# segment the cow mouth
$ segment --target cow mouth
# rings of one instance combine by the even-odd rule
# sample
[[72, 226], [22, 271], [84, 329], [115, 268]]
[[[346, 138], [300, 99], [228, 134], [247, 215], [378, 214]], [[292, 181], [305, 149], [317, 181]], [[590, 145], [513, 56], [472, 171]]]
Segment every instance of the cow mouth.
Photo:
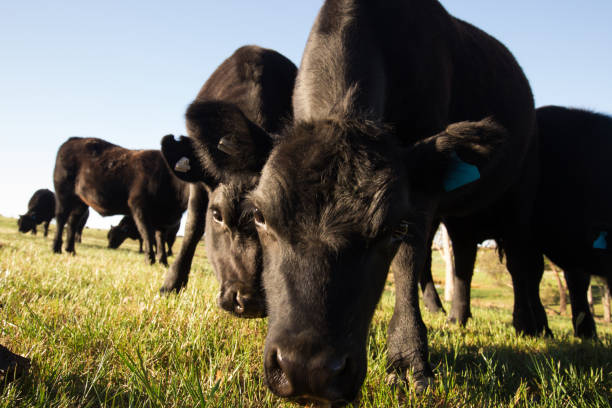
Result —
[[230, 295], [231, 299], [221, 291], [217, 298], [217, 303], [220, 308], [236, 317], [243, 318], [262, 318], [267, 316], [267, 309], [265, 299], [262, 295], [257, 294], [245, 296], [240, 296], [239, 292]]

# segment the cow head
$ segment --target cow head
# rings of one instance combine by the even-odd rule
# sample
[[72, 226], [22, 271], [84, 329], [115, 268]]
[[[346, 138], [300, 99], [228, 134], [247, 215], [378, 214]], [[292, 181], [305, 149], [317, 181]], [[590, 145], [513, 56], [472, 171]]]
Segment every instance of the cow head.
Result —
[[113, 249], [117, 249], [128, 237], [128, 231], [124, 226], [118, 225], [116, 226], [111, 226], [111, 227], [107, 234], [108, 244], [108, 248]]
[[18, 221], [17, 220], [18, 226], [18, 231], [24, 233], [26, 233], [35, 229], [37, 224], [33, 216], [32, 215], [24, 214], [25, 215], [20, 215]]
[[164, 137], [161, 142], [163, 155], [175, 175], [185, 181], [205, 183], [209, 192], [209, 202], [206, 217], [206, 239], [207, 254], [220, 284], [218, 303], [223, 309], [241, 317], [260, 317], [266, 314], [264, 295], [260, 285], [261, 269], [261, 250], [256, 232], [250, 218], [252, 212], [245, 207], [245, 197], [255, 186], [272, 146], [272, 137], [248, 118], [235, 105], [222, 102], [196, 102], [189, 107], [186, 114], [189, 137], [182, 136], [177, 140], [171, 135]]
[[250, 196], [253, 207], [253, 217], [262, 245], [264, 266], [262, 279], [266, 295], [269, 316], [264, 363], [267, 384], [272, 391], [283, 397], [303, 398], [336, 403], [353, 400], [366, 374], [366, 343], [368, 327], [381, 294], [389, 267], [401, 243], [424, 235], [427, 231], [416, 231], [412, 220], [418, 219], [424, 202], [434, 206], [445, 194], [445, 178], [458, 160], [466, 160], [482, 170], [487, 163], [491, 152], [486, 140], [445, 132], [410, 146], [401, 146], [388, 129], [373, 123], [329, 120], [313, 123], [295, 125], [273, 150], [263, 170], [258, 186]]

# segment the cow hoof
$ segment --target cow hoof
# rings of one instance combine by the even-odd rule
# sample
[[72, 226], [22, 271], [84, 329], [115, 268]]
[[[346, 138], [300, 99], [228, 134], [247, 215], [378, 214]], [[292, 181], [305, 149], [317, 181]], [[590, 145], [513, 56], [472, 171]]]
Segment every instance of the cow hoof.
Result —
[[408, 382], [412, 387], [417, 395], [419, 395], [426, 391], [426, 389], [433, 385], [434, 381], [433, 377], [428, 377], [422, 374], [418, 375], [411, 374], [409, 370], [407, 370], [405, 378], [397, 373], [389, 373], [386, 378], [386, 383], [390, 386], [395, 386], [404, 381]]
[[389, 373], [386, 378], [385, 381], [388, 385], [393, 386], [397, 385], [400, 381], [400, 379], [397, 373]]
[[178, 294], [182, 288], [183, 287], [176, 287], [172, 286], [168, 287], [166, 286], [162, 286], [159, 291], [161, 295]]
[[451, 324], [457, 325], [461, 327], [465, 327], [467, 322], [467, 319], [463, 319], [453, 316], [448, 316], [450, 317], [446, 320]]
[[428, 377], [424, 375], [414, 375], [410, 376], [411, 382], [413, 387], [416, 394], [419, 395], [423, 394], [429, 387], [433, 385], [434, 381], [433, 377]]

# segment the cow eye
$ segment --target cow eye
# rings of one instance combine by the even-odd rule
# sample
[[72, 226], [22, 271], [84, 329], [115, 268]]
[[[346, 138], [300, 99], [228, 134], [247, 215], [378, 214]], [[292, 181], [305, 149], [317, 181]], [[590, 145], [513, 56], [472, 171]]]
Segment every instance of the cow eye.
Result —
[[266, 222], [264, 217], [260, 210], [256, 207], [253, 211], [253, 218], [256, 225], [257, 226], [261, 228], [265, 228], [266, 226]]
[[215, 221], [219, 223], [223, 223], [223, 218], [221, 212], [217, 209], [213, 209], [212, 212], [212, 216], [214, 220]]

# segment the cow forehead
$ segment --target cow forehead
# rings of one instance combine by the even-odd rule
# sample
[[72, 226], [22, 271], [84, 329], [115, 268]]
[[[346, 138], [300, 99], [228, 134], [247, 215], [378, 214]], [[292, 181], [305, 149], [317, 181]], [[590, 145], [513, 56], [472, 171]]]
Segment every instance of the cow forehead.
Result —
[[[263, 172], [259, 187], [254, 195], [256, 205], [261, 206], [266, 216], [272, 213], [278, 223], [289, 226], [303, 234], [331, 237], [356, 233], [367, 236], [376, 235], [387, 218], [392, 201], [399, 184], [397, 170], [392, 166], [370, 161], [366, 155], [349, 156], [341, 154], [321, 160], [317, 157], [311, 157], [304, 160], [280, 157], [281, 152], [269, 161]], [[289, 162], [295, 163], [291, 166], [284, 165]]]

